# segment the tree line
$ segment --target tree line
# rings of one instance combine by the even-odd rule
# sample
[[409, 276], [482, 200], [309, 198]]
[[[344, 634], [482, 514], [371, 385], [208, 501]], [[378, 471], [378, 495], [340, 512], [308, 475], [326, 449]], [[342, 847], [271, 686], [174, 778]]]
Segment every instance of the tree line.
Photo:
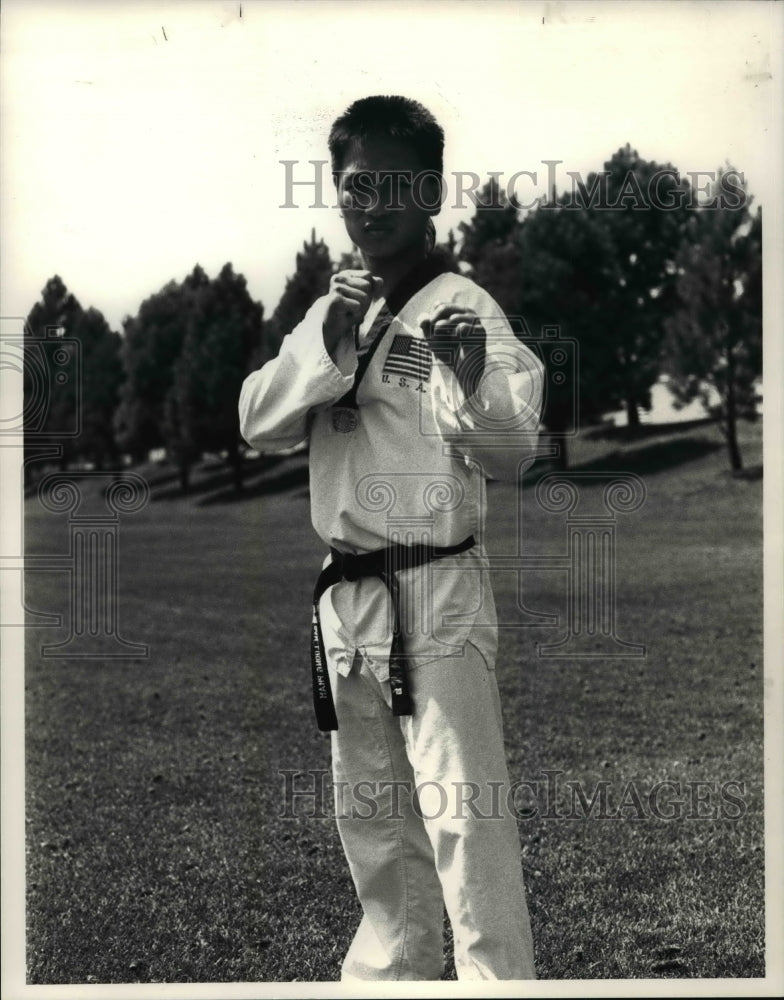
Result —
[[[739, 419], [755, 419], [762, 362], [762, 218], [743, 188], [733, 202], [716, 196], [699, 202], [673, 167], [642, 159], [627, 145], [573, 189], [524, 210], [492, 178], [479, 194], [473, 218], [439, 245], [439, 251], [488, 290], [512, 319], [514, 329], [536, 346], [539, 329], [557, 326], [561, 341], [578, 345], [574, 378], [549, 380], [543, 424], [553, 434], [597, 422], [605, 414], [624, 407], [631, 427], [638, 423], [640, 408], [650, 408], [652, 387], [664, 373], [681, 404], [700, 397], [725, 434], [731, 469], [743, 468], [736, 430]], [[152, 449], [163, 448], [187, 491], [192, 466], [206, 453], [220, 453], [233, 471], [235, 487], [242, 488], [244, 446], [238, 432], [237, 401], [244, 376], [277, 354], [281, 341], [325, 290], [334, 271], [361, 265], [355, 251], [333, 262], [327, 245], [313, 233], [304, 244], [274, 312], [265, 320], [263, 305], [250, 297], [245, 278], [228, 263], [211, 279], [198, 264], [182, 282], [171, 281], [143, 302], [135, 316], [124, 318], [122, 334], [112, 331], [98, 309], [82, 307], [58, 275], [51, 278], [28, 316], [24, 371], [26, 436], [58, 435], [78, 410], [78, 433], [61, 439], [61, 467], [84, 461], [100, 469], [144, 460]], [[639, 201], [652, 182], [668, 208]], [[561, 439], [561, 463], [566, 466], [566, 436]], [[714, 187], [719, 194], [724, 173], [718, 172]], [[32, 406], [43, 393], [46, 406]]]
[[[581, 184], [524, 214], [493, 179], [487, 184], [472, 222], [461, 225], [460, 258], [471, 266], [474, 279], [494, 296], [509, 317], [520, 317], [533, 333], [545, 326], [559, 326], [561, 335], [579, 346], [577, 382], [549, 383], [544, 422], [549, 430], [560, 434], [575, 423], [583, 427], [618, 409], [625, 409], [630, 427], [639, 424], [641, 409], [650, 409], [652, 386], [665, 374], [678, 404], [699, 398], [724, 432], [732, 470], [743, 468], [737, 437], [738, 419], [756, 419], [762, 363], [762, 214], [753, 212], [744, 184], [736, 198], [723, 197], [725, 176], [742, 176], [730, 168], [718, 172], [707, 198], [700, 201], [672, 165], [645, 161], [628, 144]], [[655, 177], [657, 196], [655, 204], [645, 199]], [[562, 438], [561, 459], [566, 463], [566, 438]]]

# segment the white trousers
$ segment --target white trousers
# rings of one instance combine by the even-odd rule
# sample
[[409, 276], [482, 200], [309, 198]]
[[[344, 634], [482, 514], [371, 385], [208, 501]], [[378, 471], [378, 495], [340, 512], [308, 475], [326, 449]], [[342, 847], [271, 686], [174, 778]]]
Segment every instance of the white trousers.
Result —
[[508, 776], [503, 745], [501, 711], [495, 674], [476, 647], [467, 642], [464, 656], [424, 663], [408, 672], [415, 714], [397, 719], [391, 713], [389, 686], [373, 676], [359, 653], [347, 678], [329, 670], [339, 727], [331, 736], [338, 829], [364, 915], [342, 966], [342, 980], [438, 980], [443, 972], [443, 912], [445, 904], [453, 930], [455, 963], [459, 980], [535, 979], [532, 937], [524, 890], [516, 820], [507, 805]]

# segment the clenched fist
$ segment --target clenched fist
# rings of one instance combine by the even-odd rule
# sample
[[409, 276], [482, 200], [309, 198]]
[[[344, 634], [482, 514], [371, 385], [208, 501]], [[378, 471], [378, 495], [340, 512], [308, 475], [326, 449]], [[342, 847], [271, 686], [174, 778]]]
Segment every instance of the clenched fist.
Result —
[[484, 372], [486, 356], [486, 332], [475, 312], [469, 308], [452, 303], [437, 303], [431, 313], [420, 316], [419, 324], [434, 355], [453, 369], [466, 397], [470, 397], [476, 392]]
[[334, 361], [335, 351], [342, 338], [350, 334], [354, 326], [362, 322], [375, 295], [381, 291], [382, 279], [374, 276], [368, 270], [345, 270], [332, 275], [328, 297], [328, 303], [323, 323], [323, 336], [326, 349]]

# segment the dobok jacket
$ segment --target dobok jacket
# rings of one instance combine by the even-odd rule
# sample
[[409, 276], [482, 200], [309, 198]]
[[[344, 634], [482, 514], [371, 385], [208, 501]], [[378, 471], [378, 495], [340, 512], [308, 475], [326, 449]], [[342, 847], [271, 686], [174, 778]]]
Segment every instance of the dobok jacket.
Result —
[[[402, 629], [410, 668], [444, 656], [459, 656], [466, 640], [475, 644], [492, 667], [497, 645], [497, 622], [483, 540], [486, 502], [485, 477], [515, 481], [534, 458], [543, 391], [543, 365], [516, 336], [496, 302], [469, 278], [449, 272], [435, 278], [408, 301], [389, 325], [357, 390], [357, 425], [348, 431], [333, 418], [334, 407], [354, 383], [358, 347], [349, 340], [340, 345], [334, 363], [324, 347], [322, 328], [328, 297], [317, 300], [300, 323], [283, 341], [279, 355], [244, 380], [239, 405], [241, 433], [250, 446], [261, 452], [282, 451], [308, 440], [312, 524], [324, 544], [345, 552], [364, 553], [397, 543], [453, 546], [473, 533], [478, 544], [463, 553], [399, 573]], [[381, 679], [387, 677], [392, 621], [388, 590], [378, 578], [337, 583], [323, 596], [320, 609], [327, 659], [340, 673], [348, 673], [358, 650]], [[467, 400], [450, 365], [432, 355], [418, 323], [423, 313], [429, 314], [439, 302], [454, 302], [475, 311], [486, 332], [487, 353], [484, 374], [476, 394]], [[359, 330], [359, 351], [383, 302], [374, 302]]]

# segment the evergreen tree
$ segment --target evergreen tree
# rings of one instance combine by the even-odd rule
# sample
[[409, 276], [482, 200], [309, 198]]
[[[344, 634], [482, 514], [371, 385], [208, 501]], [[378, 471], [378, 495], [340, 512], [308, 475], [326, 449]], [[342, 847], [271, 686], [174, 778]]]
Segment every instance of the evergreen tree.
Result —
[[[484, 189], [474, 219], [462, 226], [461, 259], [471, 264], [473, 278], [493, 296], [519, 328], [528, 328], [536, 337], [543, 326], [560, 327], [562, 336], [577, 343], [579, 362], [577, 382], [548, 379], [543, 424], [559, 435], [577, 422], [587, 423], [620, 406], [626, 406], [630, 424], [639, 422], [638, 406], [650, 406], [650, 389], [660, 375], [665, 317], [671, 305], [676, 255], [690, 211], [687, 186], [680, 181], [672, 167], [644, 161], [627, 145], [606, 162], [603, 174], [590, 173], [586, 184], [552, 198], [519, 218], [519, 211], [493, 180]], [[561, 440], [560, 462], [566, 464], [565, 439]]]
[[166, 400], [174, 378], [174, 366], [181, 352], [187, 326], [188, 296], [208, 284], [210, 280], [198, 264], [181, 285], [172, 280], [142, 303], [137, 316], [124, 320], [123, 360], [126, 376], [115, 421], [118, 444], [140, 461], [149, 450], [165, 445], [163, 432]]
[[509, 199], [499, 184], [497, 178], [493, 177], [482, 189], [477, 199], [476, 210], [470, 223], [459, 223], [461, 235], [460, 259], [468, 263], [474, 269], [481, 266], [489, 247], [504, 245], [512, 239], [518, 228], [519, 212], [517, 205]]
[[342, 253], [337, 263], [334, 268], [335, 273], [346, 270], [360, 270], [364, 269], [364, 264], [357, 248], [353, 245], [351, 251]]
[[182, 488], [187, 490], [190, 465], [205, 451], [225, 452], [233, 471], [235, 486], [239, 490], [242, 485], [242, 461], [237, 403], [242, 383], [248, 371], [250, 359], [258, 345], [262, 326], [262, 306], [250, 298], [245, 277], [234, 273], [231, 264], [227, 263], [216, 279], [186, 290], [185, 302], [186, 330], [180, 354], [174, 366], [174, 376], [165, 400], [164, 436], [170, 455], [178, 464]]
[[90, 308], [80, 314], [74, 326], [73, 333], [81, 348], [82, 375], [81, 388], [81, 431], [74, 444], [79, 455], [93, 463], [100, 470], [106, 462], [116, 463], [118, 456], [113, 430], [113, 418], [118, 405], [124, 376], [121, 357], [121, 338], [118, 333], [111, 331], [102, 313], [96, 309]]
[[76, 454], [76, 440], [73, 435], [81, 420], [82, 355], [74, 340], [74, 331], [83, 311], [79, 302], [68, 290], [60, 276], [56, 275], [47, 281], [39, 301], [32, 308], [27, 318], [26, 329], [29, 333], [25, 340], [23, 365], [24, 421], [25, 449], [29, 452], [32, 441], [48, 437], [53, 437], [61, 448], [60, 466], [65, 470]]
[[299, 324], [314, 301], [328, 291], [330, 279], [333, 273], [333, 266], [328, 248], [323, 239], [317, 240], [314, 228], [309, 242], [304, 242], [302, 251], [297, 254], [294, 274], [288, 278], [281, 298], [269, 321], [265, 326], [259, 363], [263, 363], [277, 355], [284, 337]]

